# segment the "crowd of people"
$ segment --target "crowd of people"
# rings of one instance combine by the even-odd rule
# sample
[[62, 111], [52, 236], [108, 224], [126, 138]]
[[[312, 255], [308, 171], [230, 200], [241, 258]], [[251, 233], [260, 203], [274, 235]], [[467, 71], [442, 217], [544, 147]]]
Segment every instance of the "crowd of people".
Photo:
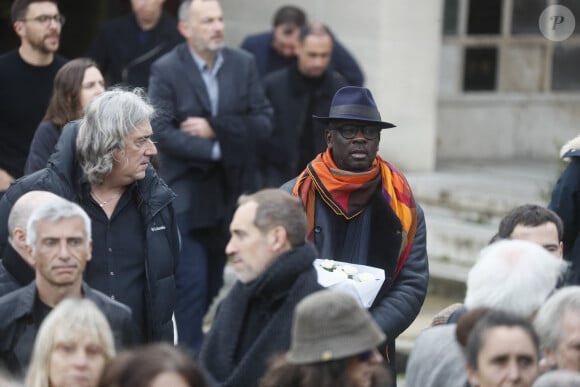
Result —
[[[382, 131], [396, 126], [384, 120], [356, 60], [324, 23], [309, 21], [303, 9], [288, 5], [276, 10], [270, 31], [248, 36], [239, 48], [224, 46], [225, 18], [219, 0], [181, 0], [176, 18], [163, 10], [163, 0], [131, 0], [132, 12], [103, 24], [85, 57], [68, 60], [57, 54], [65, 17], [54, 0], [13, 0], [11, 20], [21, 43], [17, 49], [0, 55], [0, 370], [11, 383], [37, 387], [229, 386], [234, 387], [315, 386], [396, 387], [396, 339], [416, 318], [426, 297], [429, 279], [425, 215], [402, 171], [378, 154]], [[576, 244], [577, 156], [573, 142], [562, 155], [573, 159], [555, 188], [549, 207], [525, 204], [507, 214], [469, 272], [464, 303], [451, 305], [434, 316], [432, 325], [418, 337], [406, 365], [407, 387], [466, 386], [577, 386], [580, 369], [580, 293]], [[324, 287], [315, 265], [317, 257], [380, 270], [385, 276], [368, 306], [349, 293]], [[204, 317], [221, 289], [225, 264], [232, 266], [237, 281], [219, 303], [210, 327], [204, 327]]]

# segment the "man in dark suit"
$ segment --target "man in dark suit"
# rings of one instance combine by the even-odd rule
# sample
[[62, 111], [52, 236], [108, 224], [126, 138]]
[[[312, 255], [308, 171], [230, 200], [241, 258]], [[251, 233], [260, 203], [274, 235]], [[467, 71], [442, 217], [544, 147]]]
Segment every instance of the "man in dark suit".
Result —
[[244, 51], [223, 47], [224, 26], [222, 9], [218, 1], [189, 0], [182, 3], [179, 10], [179, 30], [186, 40], [152, 65], [149, 86], [149, 98], [161, 114], [152, 122], [160, 153], [161, 175], [177, 194], [175, 208], [182, 237], [182, 250], [179, 258], [177, 274], [177, 304], [175, 313], [180, 344], [196, 352], [200, 349], [203, 336], [201, 329], [203, 316], [210, 302], [223, 284], [224, 251], [227, 240], [227, 227], [237, 198], [241, 193], [254, 191], [258, 187], [257, 174], [257, 150], [271, 132], [272, 110], [262, 90], [253, 57]]

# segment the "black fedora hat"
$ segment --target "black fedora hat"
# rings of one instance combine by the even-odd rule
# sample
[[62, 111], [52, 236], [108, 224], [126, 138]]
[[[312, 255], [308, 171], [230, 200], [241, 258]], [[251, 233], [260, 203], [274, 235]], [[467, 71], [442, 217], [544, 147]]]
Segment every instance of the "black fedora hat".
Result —
[[344, 120], [359, 121], [373, 125], [382, 128], [391, 128], [396, 126], [391, 123], [382, 121], [377, 107], [370, 90], [364, 87], [351, 86], [347, 86], [339, 89], [335, 94], [332, 101], [328, 117], [320, 117], [313, 114], [313, 118], [321, 122], [327, 123], [333, 120]]

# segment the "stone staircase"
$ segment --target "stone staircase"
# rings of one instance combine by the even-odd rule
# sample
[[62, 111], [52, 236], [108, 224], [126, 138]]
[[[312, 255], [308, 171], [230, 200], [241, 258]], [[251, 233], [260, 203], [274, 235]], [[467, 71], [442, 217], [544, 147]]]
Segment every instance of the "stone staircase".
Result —
[[[518, 205], [528, 203], [547, 205], [552, 188], [556, 181], [561, 167], [557, 162], [519, 161], [501, 163], [495, 162], [480, 164], [462, 162], [454, 163], [442, 163], [435, 172], [406, 174], [417, 201], [423, 206], [428, 232], [427, 243], [433, 277], [447, 277], [451, 280], [460, 280], [465, 277], [463, 269], [471, 267], [480, 249], [487, 244], [496, 231], [500, 220], [507, 212]], [[457, 271], [451, 270], [455, 266]]]

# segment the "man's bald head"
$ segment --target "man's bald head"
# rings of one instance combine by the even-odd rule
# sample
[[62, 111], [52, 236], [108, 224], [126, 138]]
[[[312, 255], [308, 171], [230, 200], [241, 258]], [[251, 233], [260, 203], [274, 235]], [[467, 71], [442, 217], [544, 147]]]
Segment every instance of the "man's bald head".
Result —
[[10, 212], [8, 220], [8, 224], [9, 238], [12, 239], [15, 228], [19, 228], [25, 231], [26, 229], [27, 222], [32, 212], [38, 207], [60, 196], [47, 191], [30, 191], [21, 196], [14, 204]]

